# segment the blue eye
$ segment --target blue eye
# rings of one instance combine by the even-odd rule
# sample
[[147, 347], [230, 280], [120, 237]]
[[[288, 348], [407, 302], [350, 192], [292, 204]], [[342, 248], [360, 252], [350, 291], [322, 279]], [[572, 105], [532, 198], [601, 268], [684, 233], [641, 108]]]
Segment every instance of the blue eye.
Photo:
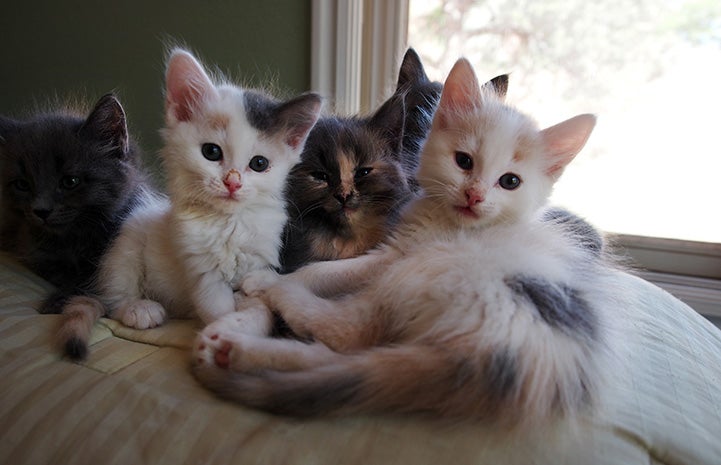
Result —
[[262, 172], [268, 169], [270, 163], [268, 159], [260, 155], [256, 155], [251, 159], [249, 163], [249, 167], [254, 171], [258, 172]]
[[473, 160], [471, 156], [467, 153], [459, 151], [455, 152], [455, 159], [456, 163], [461, 169], [465, 171], [469, 171], [473, 169]]
[[519, 176], [513, 173], [506, 173], [499, 178], [498, 183], [503, 189], [510, 190], [514, 190], [520, 186], [521, 180]]
[[217, 144], [211, 143], [204, 143], [201, 148], [202, 155], [209, 161], [220, 161], [223, 157], [223, 152], [221, 148]]
[[76, 188], [81, 182], [80, 178], [76, 176], [63, 176], [60, 181], [60, 185], [63, 189], [70, 190]]

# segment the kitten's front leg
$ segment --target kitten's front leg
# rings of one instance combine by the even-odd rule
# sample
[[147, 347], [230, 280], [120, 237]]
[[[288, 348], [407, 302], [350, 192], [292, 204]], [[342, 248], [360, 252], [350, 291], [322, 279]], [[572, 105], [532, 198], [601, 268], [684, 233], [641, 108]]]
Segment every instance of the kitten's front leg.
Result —
[[388, 247], [378, 251], [373, 251], [357, 257], [346, 259], [318, 262], [306, 266], [284, 277], [290, 280], [301, 283], [318, 295], [326, 297], [357, 291], [387, 263], [397, 258], [401, 253]]
[[235, 311], [236, 302], [232, 287], [226, 282], [218, 272], [207, 272], [190, 280], [192, 284], [191, 294], [194, 310], [199, 317], [205, 324], [209, 324], [223, 316], [231, 313]]
[[161, 303], [146, 299], [141, 299], [117, 305], [119, 306], [111, 312], [111, 318], [121, 322], [126, 326], [137, 329], [147, 329], [162, 325], [167, 318], [167, 314]]
[[[270, 335], [273, 329], [273, 317], [271, 312], [260, 299], [246, 296], [239, 292], [234, 292], [235, 306], [235, 312], [221, 317], [218, 321], [223, 321], [230, 322], [229, 327], [236, 328], [239, 332], [262, 336]], [[215, 325], [214, 321], [211, 325]]]
[[372, 253], [347, 259], [318, 262], [305, 266], [290, 274], [280, 275], [269, 269], [257, 270], [250, 273], [245, 277], [242, 283], [242, 289], [245, 294], [258, 297], [273, 285], [282, 282], [292, 282], [302, 285], [321, 297], [329, 297], [354, 292], [363, 287], [366, 282], [388, 262], [400, 255], [393, 250], [384, 250], [383, 253]]
[[342, 352], [367, 346], [373, 336], [367, 325], [370, 308], [366, 308], [362, 300], [350, 298], [338, 299], [339, 300], [321, 298], [299, 283], [288, 280], [281, 280], [264, 292], [261, 298], [267, 306], [280, 315], [294, 333], [301, 338], [320, 341], [335, 351]]
[[250, 297], [259, 297], [269, 288], [274, 284], [284, 278], [284, 276], [279, 274], [272, 269], [264, 268], [249, 272], [243, 279], [241, 283], [241, 292]]

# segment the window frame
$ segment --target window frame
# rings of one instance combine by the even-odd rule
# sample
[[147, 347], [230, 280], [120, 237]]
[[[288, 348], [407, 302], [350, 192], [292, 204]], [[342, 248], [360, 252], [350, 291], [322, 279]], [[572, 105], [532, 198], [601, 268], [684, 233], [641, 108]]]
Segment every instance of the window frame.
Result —
[[[382, 0], [312, 0], [311, 87], [329, 101], [329, 110], [346, 115], [369, 112], [392, 93], [400, 61], [407, 46], [409, 0], [386, 1]], [[699, 312], [710, 316], [721, 317], [721, 243], [708, 243], [623, 234], [609, 234], [610, 242], [618, 253], [629, 258], [638, 275], [672, 293]]]

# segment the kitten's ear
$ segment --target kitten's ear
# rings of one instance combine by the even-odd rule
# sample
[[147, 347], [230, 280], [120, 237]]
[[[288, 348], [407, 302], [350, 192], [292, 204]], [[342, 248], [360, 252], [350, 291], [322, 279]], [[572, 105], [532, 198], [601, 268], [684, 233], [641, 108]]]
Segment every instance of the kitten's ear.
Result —
[[482, 87], [486, 89], [492, 90], [498, 98], [502, 101], [504, 101], [507, 93], [509, 78], [509, 74], [504, 74], [495, 77], [485, 83]]
[[423, 66], [420, 58], [413, 48], [408, 48], [404, 56], [400, 67], [396, 90], [399, 91], [411, 86], [412, 85], [428, 82], [429, 80]]
[[444, 84], [439, 104], [435, 114], [434, 121], [442, 128], [446, 127], [449, 119], [460, 112], [467, 112], [479, 104], [481, 97], [481, 91], [474, 71], [470, 63], [465, 58], [461, 58], [455, 63], [448, 76]]
[[596, 123], [596, 117], [591, 114], [583, 114], [564, 121], [541, 131], [546, 153], [546, 158], [548, 163], [547, 174], [556, 179], [560, 176], [564, 169], [582, 149], [587, 141]]
[[370, 117], [368, 125], [381, 135], [394, 154], [400, 154], [402, 143], [404, 130], [405, 108], [404, 99], [403, 95], [394, 94]]
[[123, 154], [127, 154], [129, 147], [128, 132], [125, 112], [118, 99], [112, 93], [108, 93], [100, 98], [81, 127], [78, 133], [81, 137], [102, 142], [107, 146], [116, 149]]
[[186, 121], [191, 119], [198, 106], [204, 99], [217, 94], [215, 86], [203, 67], [193, 55], [183, 49], [175, 49], [171, 54], [168, 60], [166, 75], [166, 116], [169, 120]]
[[285, 143], [295, 150], [302, 148], [309, 133], [319, 118], [322, 105], [322, 100], [319, 94], [313, 93], [306, 93], [287, 101], [278, 108], [277, 113], [279, 119], [285, 131]]

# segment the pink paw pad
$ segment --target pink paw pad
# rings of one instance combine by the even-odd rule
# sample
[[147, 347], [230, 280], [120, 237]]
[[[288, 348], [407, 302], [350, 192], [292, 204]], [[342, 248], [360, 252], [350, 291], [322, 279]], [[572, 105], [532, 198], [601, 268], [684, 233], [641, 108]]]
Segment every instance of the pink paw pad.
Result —
[[221, 368], [228, 368], [230, 364], [230, 352], [232, 348], [232, 344], [228, 342], [222, 342], [219, 348], [215, 351], [214, 358], [216, 365]]

